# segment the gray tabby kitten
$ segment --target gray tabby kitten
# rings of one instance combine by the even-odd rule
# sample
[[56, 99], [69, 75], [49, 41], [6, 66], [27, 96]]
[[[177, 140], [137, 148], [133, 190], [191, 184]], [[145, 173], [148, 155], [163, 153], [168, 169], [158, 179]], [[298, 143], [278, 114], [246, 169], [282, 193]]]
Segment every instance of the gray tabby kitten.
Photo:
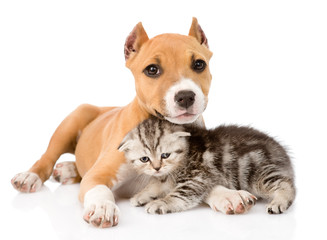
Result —
[[192, 208], [205, 201], [212, 209], [228, 214], [243, 213], [249, 210], [258, 198], [268, 199], [267, 212], [271, 214], [280, 214], [289, 208], [295, 197], [294, 175], [289, 156], [281, 145], [269, 136], [249, 127], [227, 126], [222, 126], [209, 130], [193, 126], [177, 125], [155, 118], [150, 118], [128, 133], [118, 150], [124, 152], [128, 163], [132, 165], [138, 173], [152, 176], [149, 184], [131, 199], [131, 203], [136, 206], [145, 206], [147, 212], [161, 214], [182, 211]]

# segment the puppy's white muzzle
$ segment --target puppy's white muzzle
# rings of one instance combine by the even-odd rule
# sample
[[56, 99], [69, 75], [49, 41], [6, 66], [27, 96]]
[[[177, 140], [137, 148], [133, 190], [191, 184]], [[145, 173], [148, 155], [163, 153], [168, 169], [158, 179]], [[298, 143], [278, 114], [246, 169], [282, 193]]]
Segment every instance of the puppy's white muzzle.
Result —
[[207, 102], [206, 98], [201, 89], [197, 84], [190, 79], [183, 78], [177, 83], [168, 89], [165, 97], [166, 109], [165, 119], [173, 123], [180, 124], [187, 124], [192, 123], [202, 114], [206, 107]]

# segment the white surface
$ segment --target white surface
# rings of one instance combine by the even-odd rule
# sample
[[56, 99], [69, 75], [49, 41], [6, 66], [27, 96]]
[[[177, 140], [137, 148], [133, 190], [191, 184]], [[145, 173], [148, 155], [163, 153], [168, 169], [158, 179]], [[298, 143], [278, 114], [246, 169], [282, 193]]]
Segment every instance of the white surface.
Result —
[[[1, 235], [11, 239], [220, 239], [298, 239], [303, 238], [326, 239], [326, 224], [323, 218], [327, 213], [325, 205], [326, 193], [326, 128], [327, 32], [326, 1], [149, 1], [30, 1], [0, 1], [0, 110], [1, 182]], [[78, 185], [64, 186], [48, 181], [39, 193], [31, 194], [19, 194], [10, 186], [10, 179], [18, 172], [27, 170], [46, 148], [51, 135], [63, 118], [81, 103], [89, 103], [97, 105], [126, 105], [134, 95], [133, 77], [124, 66], [123, 45], [126, 37], [138, 21], [142, 21], [150, 37], [165, 32], [187, 33], [193, 16], [197, 17], [209, 40], [209, 45], [214, 54], [210, 65], [213, 78], [208, 107], [205, 113], [207, 126], [212, 127], [222, 123], [236, 123], [253, 126], [278, 137], [291, 151], [296, 172], [298, 194], [294, 205], [284, 215], [270, 216], [264, 212], [264, 203], [259, 203], [246, 215], [226, 216], [212, 211], [207, 207], [202, 207], [182, 213], [159, 216], [147, 215], [142, 209], [130, 207], [127, 200], [117, 201], [121, 211], [120, 222], [116, 228], [102, 230], [90, 227], [82, 219], [82, 208], [77, 199]], [[62, 160], [73, 158], [65, 155]]]

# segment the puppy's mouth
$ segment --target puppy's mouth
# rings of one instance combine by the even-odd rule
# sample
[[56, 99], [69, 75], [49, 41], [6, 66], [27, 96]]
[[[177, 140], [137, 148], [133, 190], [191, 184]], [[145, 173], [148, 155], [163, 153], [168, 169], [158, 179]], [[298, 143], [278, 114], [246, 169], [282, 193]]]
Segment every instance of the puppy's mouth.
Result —
[[202, 88], [191, 79], [185, 78], [180, 78], [182, 79], [168, 89], [163, 99], [163, 102], [161, 108], [165, 112], [160, 114], [165, 119], [173, 123], [178, 124], [190, 124], [196, 121], [201, 114], [202, 114], [206, 107], [207, 102], [207, 98], [202, 91]]
[[191, 113], [187, 111], [183, 111], [185, 112], [179, 114], [175, 116], [165, 116], [156, 110], [155, 111], [156, 115], [158, 118], [167, 120], [170, 122], [177, 124], [187, 124], [192, 123], [198, 118], [200, 114]]
[[178, 124], [189, 124], [194, 122], [198, 118], [200, 114], [195, 114], [187, 112], [180, 114], [176, 116], [170, 117], [166, 117], [167, 120], [173, 123]]
[[186, 112], [184, 113], [179, 115], [174, 118], [184, 118], [197, 116], [197, 114], [194, 114]]

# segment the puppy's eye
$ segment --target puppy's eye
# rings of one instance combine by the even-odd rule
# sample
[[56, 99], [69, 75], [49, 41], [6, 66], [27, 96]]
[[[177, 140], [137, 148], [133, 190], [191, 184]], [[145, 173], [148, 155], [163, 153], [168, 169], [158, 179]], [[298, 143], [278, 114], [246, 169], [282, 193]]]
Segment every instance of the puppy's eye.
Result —
[[171, 153], [162, 153], [161, 155], [161, 159], [165, 159], [169, 158], [170, 154]]
[[192, 65], [192, 69], [196, 72], [200, 73], [200, 72], [204, 71], [204, 70], [206, 67], [206, 62], [200, 59], [196, 60], [195, 60]]
[[162, 72], [160, 66], [155, 64], [152, 64], [148, 66], [143, 70], [145, 71], [143, 71], [145, 75], [152, 78], [156, 78], [160, 76]]
[[149, 161], [150, 161], [149, 157], [144, 156], [146, 157], [141, 157], [140, 160], [141, 162], [145, 163]]

